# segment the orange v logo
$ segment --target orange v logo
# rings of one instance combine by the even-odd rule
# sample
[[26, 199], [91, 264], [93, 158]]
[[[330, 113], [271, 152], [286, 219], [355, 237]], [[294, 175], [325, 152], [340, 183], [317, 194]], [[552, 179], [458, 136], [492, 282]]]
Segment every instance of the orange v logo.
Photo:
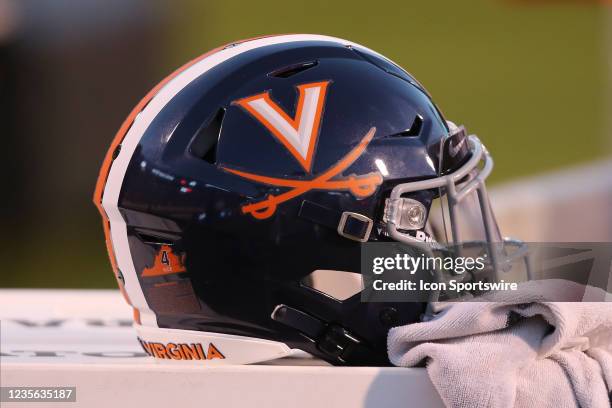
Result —
[[[270, 98], [269, 91], [232, 102], [242, 107], [261, 123], [285, 146], [306, 172], [310, 173], [328, 86], [331, 81], [322, 81], [298, 86], [299, 96], [295, 117], [292, 118]], [[382, 175], [378, 172], [359, 175], [352, 174], [347, 177], [340, 177], [341, 173], [360, 157], [374, 137], [377, 128], [373, 127], [362, 137], [359, 143], [337, 162], [323, 172], [308, 179], [299, 179], [277, 178], [225, 167], [222, 168], [228, 172], [249, 180], [268, 185], [287, 188], [285, 192], [274, 195], [268, 194], [265, 199], [243, 205], [242, 212], [251, 215], [257, 219], [267, 219], [275, 213], [279, 204], [300, 196], [312, 190], [324, 190], [347, 191], [357, 198], [364, 198], [374, 194], [383, 181]]]
[[311, 171], [314, 152], [318, 136], [327, 88], [331, 81], [323, 81], [298, 86], [299, 96], [295, 117], [291, 118], [286, 112], [273, 101], [267, 91], [250, 97], [244, 98], [234, 102], [250, 113], [268, 129], [288, 150], [307, 173]]

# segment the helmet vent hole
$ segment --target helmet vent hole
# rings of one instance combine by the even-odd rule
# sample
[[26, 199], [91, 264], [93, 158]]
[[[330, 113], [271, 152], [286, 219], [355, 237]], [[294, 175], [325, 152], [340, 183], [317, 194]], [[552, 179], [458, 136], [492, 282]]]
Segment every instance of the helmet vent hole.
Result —
[[137, 228], [135, 232], [138, 237], [142, 242], [147, 244], [164, 245], [172, 246], [177, 241], [181, 238], [174, 234], [161, 232], [159, 231], [154, 231], [146, 229]]
[[206, 161], [212, 164], [216, 164], [216, 157], [218, 141], [221, 133], [223, 119], [225, 114], [225, 109], [221, 107], [214, 116], [214, 117], [198, 130], [191, 143], [189, 150], [193, 155]]
[[288, 78], [297, 74], [305, 71], [318, 65], [318, 61], [308, 61], [310, 62], [305, 62], [288, 66], [275, 71], [269, 73], [269, 76], [280, 78]]
[[389, 136], [391, 137], [414, 137], [419, 136], [423, 127], [423, 117], [417, 114], [411, 126], [407, 129], [401, 132]]

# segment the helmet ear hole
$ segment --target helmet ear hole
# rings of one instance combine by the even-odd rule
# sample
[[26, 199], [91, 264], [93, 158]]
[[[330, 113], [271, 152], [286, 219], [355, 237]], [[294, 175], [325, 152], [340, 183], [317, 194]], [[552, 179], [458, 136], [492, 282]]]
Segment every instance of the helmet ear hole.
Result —
[[346, 300], [359, 293], [363, 290], [363, 283], [361, 274], [353, 272], [340, 271], [336, 270], [316, 270], [301, 280], [301, 285], [316, 291], [340, 301]]
[[216, 113], [207, 123], [198, 130], [191, 143], [189, 150], [193, 155], [206, 161], [211, 164], [216, 164], [216, 157], [218, 142], [221, 134], [222, 124], [225, 114], [225, 109], [221, 108]]

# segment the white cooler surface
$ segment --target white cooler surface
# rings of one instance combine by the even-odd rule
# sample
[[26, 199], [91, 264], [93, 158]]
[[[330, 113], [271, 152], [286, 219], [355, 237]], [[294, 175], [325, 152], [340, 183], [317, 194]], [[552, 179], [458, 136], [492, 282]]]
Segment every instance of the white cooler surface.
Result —
[[76, 402], [0, 402], [1, 407], [119, 407], [175, 408], [198, 407], [374, 407], [440, 407], [444, 405], [423, 369], [357, 367], [334, 367], [303, 354], [259, 365], [209, 367], [197, 362], [157, 362], [145, 355], [131, 326], [131, 310], [117, 291], [89, 290], [0, 290], [0, 386], [5, 387], [49, 387], [76, 386]]

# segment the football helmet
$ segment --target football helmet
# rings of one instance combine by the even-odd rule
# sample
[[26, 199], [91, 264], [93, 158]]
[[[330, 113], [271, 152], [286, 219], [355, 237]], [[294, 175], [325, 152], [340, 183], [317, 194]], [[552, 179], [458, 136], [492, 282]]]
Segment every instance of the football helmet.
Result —
[[133, 309], [138, 338], [148, 354], [163, 360], [201, 360], [210, 363], [255, 363], [286, 356], [297, 348], [336, 365], [389, 365], [385, 338], [390, 327], [418, 322], [426, 306], [422, 303], [360, 302], [360, 250], [364, 243], [397, 241], [411, 245], [426, 242], [448, 243], [470, 240], [497, 241], [501, 240], [483, 181], [492, 169], [492, 160], [478, 138], [466, 134], [465, 129], [446, 121], [421, 84], [395, 63], [366, 47], [341, 39], [319, 35], [278, 35], [235, 42], [218, 48], [186, 64], [157, 85], [131, 112], [113, 141], [102, 166], [93, 199], [102, 216], [109, 255], [120, 289]]

